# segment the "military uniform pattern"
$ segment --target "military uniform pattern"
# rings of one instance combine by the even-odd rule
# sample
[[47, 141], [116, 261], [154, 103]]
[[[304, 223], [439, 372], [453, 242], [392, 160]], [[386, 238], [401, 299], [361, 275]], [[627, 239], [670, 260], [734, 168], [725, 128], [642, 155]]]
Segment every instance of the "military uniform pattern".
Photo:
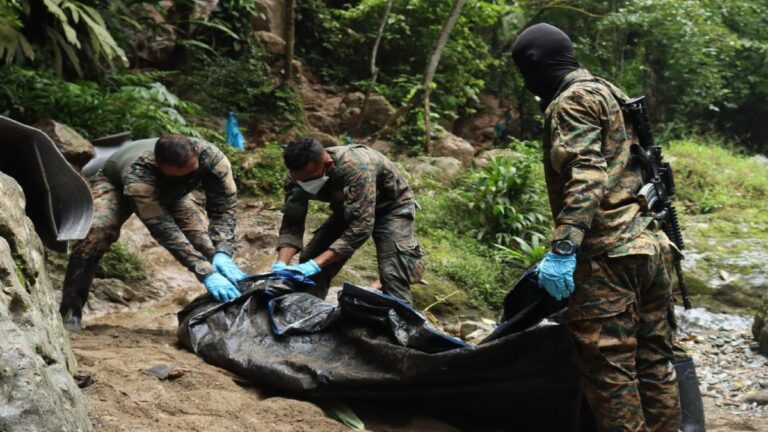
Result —
[[[283, 218], [277, 248], [291, 247], [301, 250], [300, 261], [311, 259], [329, 249], [341, 255], [343, 259], [325, 269], [315, 277], [317, 283], [316, 292], [317, 296], [324, 296], [333, 278], [357, 249], [372, 235], [376, 245], [379, 273], [383, 291], [407, 301], [411, 301], [410, 284], [420, 281], [424, 271], [421, 248], [414, 236], [415, 203], [411, 189], [395, 164], [378, 152], [365, 146], [341, 146], [327, 149], [334, 163], [328, 182], [316, 196], [312, 196], [288, 179], [286, 183], [286, 198]], [[332, 214], [316, 233], [305, 249], [303, 241], [308, 203], [311, 198], [330, 203]]]
[[634, 138], [633, 130], [625, 125], [620, 106], [611, 91], [626, 99], [619, 89], [593, 77], [583, 68], [566, 75], [563, 85], [564, 90], [550, 104], [545, 112], [545, 125], [544, 148], [545, 174], [553, 217], [556, 225], [554, 239], [568, 239], [580, 246], [580, 253], [588, 255], [598, 254], [625, 243], [639, 235], [648, 225], [652, 219], [643, 215], [635, 194], [643, 184], [640, 167], [632, 161], [630, 146]]
[[679, 399], [675, 373], [672, 363], [674, 346], [673, 313], [671, 296], [674, 246], [641, 210], [635, 194], [643, 184], [640, 169], [632, 160], [630, 147], [635, 137], [630, 126], [625, 124], [617, 98], [627, 98], [608, 82], [593, 77], [584, 69], [578, 69], [565, 77], [559, 93], [546, 109], [544, 148], [545, 174], [552, 211], [556, 226], [554, 239], [568, 239], [580, 246], [574, 279], [576, 288], [570, 299], [566, 319], [576, 349], [577, 361], [585, 395], [595, 415], [599, 430], [606, 432], [631, 431], [677, 431], [680, 423]]
[[[109, 250], [112, 244], [118, 240], [121, 228], [133, 212], [129, 199], [122, 194], [102, 173], [98, 173], [89, 180], [94, 204], [94, 219], [88, 234], [84, 239], [74, 243], [71, 250], [71, 256], [86, 260], [96, 258], [95, 263]], [[207, 219], [202, 209], [200, 201], [195, 194], [191, 194], [168, 206], [168, 210], [175, 223], [194, 247], [208, 257], [212, 257], [215, 251], [212, 243], [206, 231]]]
[[[213, 244], [215, 252], [223, 252], [232, 255], [236, 223], [237, 194], [230, 163], [220, 150], [206, 142], [196, 139], [199, 167], [197, 171], [189, 175], [176, 178], [165, 177], [160, 170], [155, 161], [153, 152], [146, 152], [137, 158], [123, 173], [123, 194], [129, 198], [133, 209], [157, 241], [164, 247], [181, 263], [191, 271], [201, 280], [213, 270], [209, 262], [206, 249], [199, 250], [190, 241], [190, 235], [184, 232], [173, 217], [172, 210], [192, 191], [201, 185], [205, 195], [206, 211], [209, 222], [207, 236]], [[193, 236], [206, 237], [198, 231]]]

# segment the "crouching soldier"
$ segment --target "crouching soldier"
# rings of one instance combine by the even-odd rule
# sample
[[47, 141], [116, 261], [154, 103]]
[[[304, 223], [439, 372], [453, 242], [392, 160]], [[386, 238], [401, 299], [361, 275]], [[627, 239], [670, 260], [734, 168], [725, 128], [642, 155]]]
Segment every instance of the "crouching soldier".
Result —
[[[381, 287], [383, 292], [411, 303], [410, 285], [421, 280], [424, 269], [421, 259], [422, 254], [414, 233], [415, 202], [413, 192], [394, 163], [378, 152], [362, 145], [342, 146], [325, 149], [316, 139], [298, 138], [288, 144], [284, 151], [284, 161], [289, 171], [283, 218], [278, 241], [278, 256], [272, 271], [287, 269], [298, 271], [316, 281], [313, 294], [324, 298], [333, 278], [357, 249], [361, 247], [369, 237], [373, 236], [377, 252], [378, 268]], [[304, 249], [303, 241], [309, 199], [328, 202], [332, 213]], [[298, 265], [286, 266], [298, 252], [301, 252]]]
[[[138, 140], [128, 144], [110, 157], [101, 170], [90, 179], [95, 211], [93, 224], [86, 238], [73, 244], [65, 277], [60, 312], [67, 330], [79, 331], [82, 313], [99, 260], [119, 237], [121, 227], [134, 211], [149, 230], [152, 236], [201, 281], [217, 301], [228, 301], [240, 295], [234, 284], [245, 276], [232, 260], [235, 229], [237, 196], [230, 163], [220, 150], [207, 142], [179, 135], [167, 135], [157, 139]], [[190, 193], [201, 185], [205, 193], [208, 227], [201, 207], [194, 202]]]

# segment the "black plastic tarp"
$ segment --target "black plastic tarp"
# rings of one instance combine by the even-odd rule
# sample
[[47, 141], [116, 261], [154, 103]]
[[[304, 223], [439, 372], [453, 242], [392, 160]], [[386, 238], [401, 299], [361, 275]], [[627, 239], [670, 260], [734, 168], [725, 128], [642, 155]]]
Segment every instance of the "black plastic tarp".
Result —
[[[179, 313], [179, 339], [183, 345], [210, 363], [231, 371], [262, 387], [303, 398], [318, 399], [366, 400], [405, 407], [442, 418], [468, 430], [479, 430], [483, 427], [498, 428], [505, 425], [518, 430], [576, 430], [580, 397], [564, 326], [552, 322], [540, 323], [545, 316], [533, 317], [530, 309], [510, 311], [519, 321], [510, 320], [486, 341], [473, 348], [458, 339], [443, 334], [431, 327], [423, 316], [405, 304], [378, 291], [345, 284], [339, 296], [339, 306], [334, 306], [308, 294], [291, 292], [290, 284], [282, 281], [257, 280], [243, 285], [246, 294], [227, 304], [216, 304], [204, 295]], [[544, 297], [539, 297], [535, 313], [548, 316], [556, 305], [543, 306]]]
[[90, 227], [93, 216], [93, 204], [90, 190], [84, 179], [70, 166], [51, 139], [40, 130], [23, 124], [6, 117], [0, 116], [0, 171], [15, 178], [24, 191], [27, 203], [26, 213], [33, 222], [38, 235], [46, 246], [57, 251], [66, 251], [66, 241], [85, 237]]

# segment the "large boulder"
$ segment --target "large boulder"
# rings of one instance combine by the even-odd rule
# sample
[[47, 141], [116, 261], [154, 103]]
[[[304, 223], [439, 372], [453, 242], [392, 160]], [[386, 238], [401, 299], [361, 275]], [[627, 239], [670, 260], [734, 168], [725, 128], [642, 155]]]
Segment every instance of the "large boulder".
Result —
[[266, 31], [258, 31], [254, 33], [259, 39], [262, 45], [267, 52], [274, 55], [280, 55], [284, 54], [287, 45], [284, 39], [277, 35], [273, 33]]
[[493, 149], [482, 152], [478, 155], [474, 162], [475, 166], [481, 168], [487, 167], [491, 159], [499, 157], [504, 158], [511, 158], [520, 159], [523, 157], [521, 154], [510, 149]]
[[67, 125], [48, 119], [37, 123], [33, 126], [38, 128], [48, 135], [53, 141], [67, 160], [79, 170], [96, 155], [92, 144], [73, 129]]
[[474, 147], [467, 141], [448, 132], [444, 132], [434, 141], [434, 156], [441, 156], [452, 157], [461, 161], [464, 166], [468, 167], [472, 166], [473, 159], [475, 151]]
[[285, 0], [257, 0], [256, 3], [261, 12], [255, 18], [252, 24], [253, 31], [267, 31], [275, 34], [281, 36], [285, 35]]
[[420, 156], [420, 157], [409, 159], [403, 164], [406, 172], [412, 179], [417, 181], [422, 178], [430, 178], [445, 184], [450, 184], [460, 173], [463, 165], [461, 161], [451, 157], [438, 157]]
[[76, 362], [70, 347], [68, 334], [63, 327], [45, 264], [43, 247], [31, 221], [25, 214], [25, 198], [21, 188], [12, 177], [0, 173], [0, 247], [0, 332], [2, 339], [0, 346], [0, 430], [5, 432], [28, 431], [91, 431], [84, 397], [71, 375], [76, 371]]
[[362, 121], [360, 123], [360, 114], [365, 98], [365, 94], [358, 92], [347, 94], [339, 107], [339, 111], [338, 115], [341, 119], [344, 127], [347, 129], [353, 129], [359, 124], [364, 131], [371, 132], [377, 131], [387, 124], [394, 115], [396, 110], [384, 96], [375, 94], [370, 96]]

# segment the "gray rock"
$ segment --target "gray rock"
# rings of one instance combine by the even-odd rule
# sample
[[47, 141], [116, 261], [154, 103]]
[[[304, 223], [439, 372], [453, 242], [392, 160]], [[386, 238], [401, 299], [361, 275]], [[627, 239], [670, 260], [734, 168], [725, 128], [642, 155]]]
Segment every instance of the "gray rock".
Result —
[[417, 158], [407, 160], [404, 164], [405, 170], [411, 178], [417, 181], [421, 178], [428, 177], [441, 182], [447, 184], [454, 180], [460, 173], [463, 166], [462, 162], [455, 158], [451, 157], [434, 157], [422, 156]]
[[471, 166], [472, 164], [475, 151], [474, 147], [467, 141], [448, 132], [444, 132], [434, 141], [434, 155], [452, 157], [461, 161], [464, 166]]
[[761, 391], [748, 396], [747, 395], [746, 402], [751, 403], [755, 403], [761, 406], [768, 405], [768, 391]]
[[34, 126], [42, 131], [51, 138], [61, 152], [68, 161], [79, 170], [96, 155], [92, 144], [73, 129], [64, 124], [48, 119], [37, 123]]
[[[360, 126], [366, 131], [374, 131], [378, 130], [388, 123], [392, 116], [395, 114], [396, 110], [384, 96], [373, 94], [369, 99], [363, 120]], [[361, 110], [365, 97], [364, 93], [356, 92], [347, 95], [344, 99], [339, 107], [339, 116], [347, 129], [356, 127], [359, 120]]]
[[84, 397], [71, 374], [76, 371], [76, 361], [70, 347], [68, 334], [63, 327], [44, 260], [44, 249], [31, 221], [24, 215], [25, 201], [21, 188], [12, 178], [0, 173], [0, 271], [0, 332], [3, 342], [0, 346], [0, 428], [4, 432], [53, 430], [60, 431], [91, 431]]

